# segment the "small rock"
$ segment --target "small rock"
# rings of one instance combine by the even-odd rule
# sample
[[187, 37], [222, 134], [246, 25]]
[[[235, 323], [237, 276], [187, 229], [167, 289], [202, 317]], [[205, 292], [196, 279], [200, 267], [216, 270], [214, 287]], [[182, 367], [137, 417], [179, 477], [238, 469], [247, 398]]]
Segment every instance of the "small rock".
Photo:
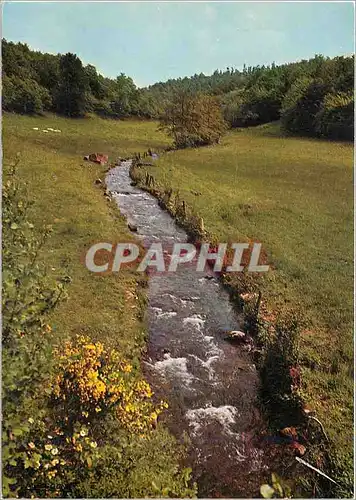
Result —
[[131, 229], [129, 230], [133, 232], [137, 232], [138, 229], [136, 225], [129, 223], [128, 224], [128, 228]]

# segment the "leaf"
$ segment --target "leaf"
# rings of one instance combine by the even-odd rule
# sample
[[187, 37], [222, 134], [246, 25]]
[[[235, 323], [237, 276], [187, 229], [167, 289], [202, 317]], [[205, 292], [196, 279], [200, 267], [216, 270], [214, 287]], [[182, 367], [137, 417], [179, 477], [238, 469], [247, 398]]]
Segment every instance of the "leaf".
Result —
[[13, 428], [12, 432], [14, 436], [18, 436], [17, 437], [22, 435], [23, 433], [23, 429], [19, 427], [14, 429]]
[[88, 467], [91, 468], [92, 466], [92, 461], [91, 457], [88, 456], [86, 459]]
[[266, 499], [273, 498], [275, 491], [271, 486], [267, 484], [263, 484], [260, 488], [260, 492], [263, 498], [268, 498]]
[[18, 225], [16, 223], [12, 223], [10, 227], [10, 228], [14, 230], [18, 229]]

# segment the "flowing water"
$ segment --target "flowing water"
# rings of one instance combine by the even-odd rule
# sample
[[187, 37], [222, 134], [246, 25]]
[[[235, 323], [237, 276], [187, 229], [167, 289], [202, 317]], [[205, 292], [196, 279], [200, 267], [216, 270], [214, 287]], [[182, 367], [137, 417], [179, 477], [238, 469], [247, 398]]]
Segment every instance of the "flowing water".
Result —
[[[188, 463], [192, 468], [199, 487], [199, 495], [207, 497], [248, 497], [258, 495], [259, 487], [269, 468], [267, 458], [258, 438], [263, 426], [256, 404], [259, 379], [251, 355], [245, 345], [235, 346], [223, 339], [227, 331], [241, 329], [241, 320], [232, 307], [228, 295], [210, 269], [197, 273], [194, 262], [179, 266], [175, 273], [150, 273], [148, 295], [149, 301], [147, 319], [149, 334], [148, 354], [145, 363], [145, 374], [157, 396], [169, 402], [167, 425], [179, 440], [186, 432], [190, 440]], [[176, 242], [187, 242], [187, 235], [174, 221], [168, 213], [160, 208], [156, 199], [147, 193], [132, 185], [129, 173], [130, 162], [123, 162], [121, 166], [110, 169], [106, 179], [107, 187], [128, 222], [137, 226], [137, 236], [147, 248], [152, 242], [161, 242], [166, 251]]]

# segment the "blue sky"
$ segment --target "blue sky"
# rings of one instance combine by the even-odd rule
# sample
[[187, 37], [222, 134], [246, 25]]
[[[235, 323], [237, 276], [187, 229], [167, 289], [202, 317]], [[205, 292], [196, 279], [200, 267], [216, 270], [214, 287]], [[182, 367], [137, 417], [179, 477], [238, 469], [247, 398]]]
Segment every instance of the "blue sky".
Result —
[[301, 3], [251, 3], [201, 3], [177, 2], [108, 3], [104, 2], [88, 3], [80, 2], [64, 3], [30, 2], [10, 3], [3, 6], [3, 36], [9, 40], [26, 42], [31, 48], [52, 53], [74, 52], [86, 63], [94, 64], [103, 75], [113, 77], [122, 72], [132, 77], [139, 87], [171, 78], [203, 72], [210, 75], [215, 69], [224, 69], [228, 67], [242, 68], [243, 64], [251, 65], [286, 62], [311, 57], [317, 53], [332, 56], [352, 53], [354, 49], [353, 31], [354, 21], [354, 7], [352, 3], [333, 3], [329, 2]]

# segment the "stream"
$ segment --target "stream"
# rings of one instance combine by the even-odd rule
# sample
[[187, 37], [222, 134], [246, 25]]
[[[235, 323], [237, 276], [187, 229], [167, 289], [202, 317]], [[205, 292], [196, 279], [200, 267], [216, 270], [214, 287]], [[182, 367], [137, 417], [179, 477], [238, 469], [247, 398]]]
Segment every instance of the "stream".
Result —
[[[236, 314], [227, 294], [210, 268], [197, 273], [194, 262], [178, 266], [176, 273], [162, 273], [152, 272], [149, 277], [147, 323], [149, 334], [148, 352], [144, 364], [144, 373], [158, 398], [166, 400], [169, 404], [165, 421], [170, 431], [181, 441], [186, 433], [190, 441], [187, 463], [193, 470], [193, 476], [199, 485], [199, 497], [246, 497], [259, 496], [259, 487], [269, 474], [269, 462], [260, 438], [264, 425], [256, 404], [259, 379], [251, 354], [245, 345], [233, 345], [223, 339], [227, 331], [243, 329], [242, 318]], [[153, 242], [161, 242], [166, 250], [175, 242], [187, 242], [187, 236], [168, 213], [160, 208], [156, 198], [132, 185], [129, 171], [131, 162], [127, 161], [109, 171], [106, 178], [107, 187], [129, 224], [137, 225], [137, 236], [146, 248]]]

